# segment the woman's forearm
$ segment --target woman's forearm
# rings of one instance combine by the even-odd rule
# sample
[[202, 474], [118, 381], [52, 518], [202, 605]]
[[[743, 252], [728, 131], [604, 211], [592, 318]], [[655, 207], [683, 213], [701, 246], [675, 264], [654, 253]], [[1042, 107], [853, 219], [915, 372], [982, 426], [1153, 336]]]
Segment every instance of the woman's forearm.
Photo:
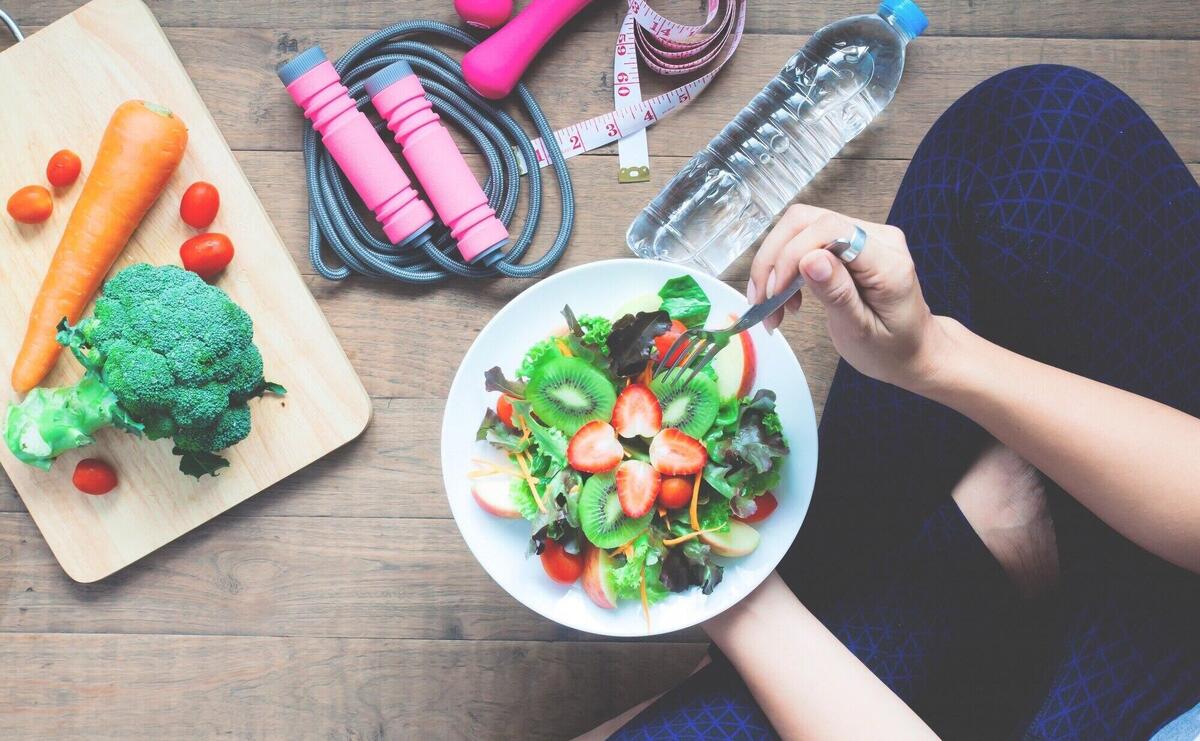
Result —
[[704, 627], [718, 647], [729, 658], [780, 735], [785, 738], [936, 738], [927, 726], [800, 603], [779, 576], [773, 573], [758, 589], [738, 605], [706, 623]]
[[951, 320], [942, 321], [948, 341], [940, 351], [936, 370], [914, 390], [967, 415], [1053, 480], [1113, 528], [1151, 552], [1193, 571], [1200, 571], [1200, 545], [1195, 534], [1200, 531], [1200, 420], [1170, 407], [1015, 354], [981, 338]]

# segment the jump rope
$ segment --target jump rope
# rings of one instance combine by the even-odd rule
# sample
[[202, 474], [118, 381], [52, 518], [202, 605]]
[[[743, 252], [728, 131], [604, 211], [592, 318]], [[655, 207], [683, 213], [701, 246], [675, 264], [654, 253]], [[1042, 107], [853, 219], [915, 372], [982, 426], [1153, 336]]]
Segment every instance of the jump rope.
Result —
[[[619, 140], [622, 182], [649, 179], [644, 129], [685, 104], [704, 89], [737, 48], [745, 18], [745, 0], [710, 0], [704, 26], [676, 25], [654, 12], [643, 0], [628, 0], [629, 8], [614, 54], [614, 96], [618, 107], [613, 112], [555, 131], [520, 78], [547, 40], [592, 0], [532, 0], [520, 14], [483, 42], [448, 24], [425, 20], [401, 22], [364, 37], [333, 64], [315, 46], [278, 68], [280, 78], [312, 124], [304, 133], [303, 148], [309, 197], [309, 256], [316, 271], [327, 279], [342, 280], [354, 274], [427, 285], [454, 277], [539, 277], [551, 268], [565, 252], [574, 225], [575, 200], [566, 158]], [[542, 167], [553, 167], [561, 195], [561, 219], [554, 241], [539, 259], [521, 264], [534, 239], [543, 206]], [[693, 82], [643, 102], [636, 73], [639, 56], [661, 74], [683, 74], [708, 67], [709, 71]], [[458, 0], [455, 7], [469, 24], [488, 29], [505, 22], [512, 0]], [[444, 116], [463, 130], [486, 160], [488, 175], [481, 187], [439, 118]], [[539, 138], [532, 140], [512, 117], [493, 102], [513, 94], [530, 115]], [[507, 228], [516, 210], [522, 174], [529, 177], [528, 207], [521, 233], [510, 243]], [[390, 130], [433, 209], [418, 194], [380, 137]], [[349, 182], [382, 227], [387, 241], [374, 235], [349, 197], [343, 181]], [[418, 37], [435, 36], [468, 49], [461, 65]], [[371, 103], [383, 120], [373, 126], [361, 109]], [[325, 244], [343, 264], [331, 265], [324, 257]]]

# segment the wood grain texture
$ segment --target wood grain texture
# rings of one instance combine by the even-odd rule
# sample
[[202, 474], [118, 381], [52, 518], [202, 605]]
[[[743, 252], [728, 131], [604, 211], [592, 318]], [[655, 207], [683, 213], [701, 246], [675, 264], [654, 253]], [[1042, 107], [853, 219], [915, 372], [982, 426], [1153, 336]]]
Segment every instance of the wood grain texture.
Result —
[[[269, 376], [291, 390], [286, 400], [271, 396], [252, 403], [255, 427], [250, 437], [227, 453], [232, 465], [222, 475], [197, 481], [180, 473], [169, 441], [150, 442], [108, 429], [93, 448], [64, 454], [49, 473], [18, 462], [5, 447], [0, 459], [60, 562], [70, 577], [87, 582], [103, 578], [299, 469], [358, 435], [369, 420], [370, 401], [252, 190], [154, 19], [137, 0], [98, 0], [0, 56], [0, 88], [22, 105], [0, 107], [0, 156], [6, 164], [0, 176], [0, 192], [10, 192], [44, 169], [47, 156], [67, 142], [86, 157], [92, 156], [111, 114], [124, 99], [160, 100], [189, 126], [189, 144], [184, 160], [130, 242], [114, 269], [136, 262], [178, 263], [178, 247], [190, 233], [178, 217], [178, 202], [187, 185], [201, 178], [220, 183], [224, 204], [216, 229], [226, 230], [243, 249], [219, 283], [257, 322], [256, 338]], [[6, 251], [0, 295], [0, 367], [10, 369], [25, 332], [26, 317], [81, 187], [77, 185], [59, 199], [54, 217], [35, 228], [0, 219], [0, 241], [21, 247]], [[106, 497], [81, 497], [69, 480], [75, 462], [89, 455], [120, 462], [122, 485]], [[56, 386], [76, 382], [82, 369], [66, 352], [43, 385]], [[57, 83], [44, 86], [45, 75], [52, 75]]]
[[[931, 20], [928, 35], [1142, 38], [1200, 38], [1200, 21], [1190, 0], [1161, 0], [1133, 5], [1123, 0], [1008, 0], [1000, 1], [924, 0], [919, 3]], [[459, 21], [449, 2], [432, 3], [421, 0], [358, 0], [354, 2], [305, 3], [294, 13], [278, 2], [234, 0], [208, 0], [204, 2], [181, 2], [177, 0], [149, 0], [149, 4], [164, 26], [251, 28], [275, 27], [282, 19], [313, 28], [336, 27], [379, 28], [403, 19], [428, 18], [454, 24]], [[787, 0], [755, 0], [749, 4], [746, 25], [748, 31], [759, 33], [807, 33], [855, 12], [873, 12], [876, 3], [868, 1], [848, 3], [843, 0], [810, 0], [801, 4]], [[75, 9], [72, 0], [9, 0], [9, 9], [20, 23], [41, 26]], [[599, 0], [568, 26], [568, 32], [617, 27], [627, 4], [618, 0]], [[653, 0], [653, 6], [669, 18], [683, 22], [703, 21], [704, 3], [693, 0]]]
[[[300, 114], [279, 88], [273, 65], [317, 41], [335, 55], [370, 29], [417, 14], [453, 21], [449, 1], [381, 0], [312, 3], [289, 0], [150, 1], [178, 53], [373, 398], [374, 421], [362, 437], [107, 581], [81, 586], [63, 576], [4, 476], [0, 480], [0, 605], [0, 737], [187, 737], [566, 738], [669, 686], [696, 665], [702, 635], [693, 631], [670, 638], [681, 643], [591, 641], [549, 623], [503, 594], [461, 546], [442, 491], [436, 448], [445, 391], [466, 347], [493, 312], [526, 286], [523, 282], [458, 283], [422, 290], [357, 281], [337, 286], [314, 277], [306, 256], [306, 204], [299, 153]], [[882, 221], [919, 137], [954, 98], [991, 74], [1021, 63], [1058, 62], [1083, 66], [1111, 78], [1143, 104], [1200, 176], [1200, 96], [1194, 84], [1200, 53], [1200, 39], [1200, 16], [1191, 0], [1155, 0], [1136, 5], [1110, 0], [924, 1], [933, 25], [913, 46], [899, 94], [884, 116], [827, 168], [805, 194], [806, 201]], [[582, 208], [563, 267], [626, 254], [623, 236], [630, 217], [770, 77], [812, 30], [851, 11], [843, 1], [754, 0], [748, 20], [751, 31], [733, 64], [695, 104], [650, 132], [653, 183], [617, 186], [612, 147], [569, 163]], [[607, 110], [609, 54], [621, 4], [611, 0], [584, 13], [544, 57], [556, 74], [536, 70], [530, 85], [556, 126]], [[800, 357], [818, 403], [823, 400], [836, 362], [818, 310], [810, 308], [783, 329]], [[0, 0], [27, 27], [48, 23], [74, 7], [76, 0]], [[655, 5], [683, 19], [700, 17], [697, 0], [666, 0]], [[725, 277], [743, 286], [749, 260], [740, 260]], [[546, 219], [553, 229], [557, 196], [550, 195]]]
[[58, 636], [15, 634], [0, 643], [0, 734], [8, 738], [35, 736], [67, 739], [194, 738], [468, 739], [565, 739], [678, 682], [698, 663], [705, 650], [700, 644], [518, 643], [479, 641], [423, 641], [175, 636]]
[[[1200, 161], [1200, 121], [1192, 113], [1200, 108], [1200, 90], [1193, 83], [1195, 70], [1200, 69], [1200, 42], [932, 37], [919, 39], [910, 46], [904, 77], [894, 101], [880, 118], [838, 156], [854, 158], [908, 159], [928, 127], [956, 98], [984, 79], [1011, 67], [1044, 62], [1078, 66], [1096, 72], [1122, 87], [1150, 113], [1188, 162]], [[170, 38], [233, 149], [299, 150], [304, 120], [273, 73], [276, 65], [318, 42], [331, 55], [340, 54], [372, 28], [319, 30], [279, 26], [274, 29], [168, 29]], [[709, 88], [680, 114], [669, 117], [649, 131], [650, 154], [690, 157], [744, 106], [807, 39], [802, 35], [753, 34], [746, 37], [738, 52]], [[550, 47], [526, 80], [557, 129], [612, 109], [610, 76], [613, 30], [566, 35]], [[648, 75], [642, 84], [646, 96], [679, 83]]]

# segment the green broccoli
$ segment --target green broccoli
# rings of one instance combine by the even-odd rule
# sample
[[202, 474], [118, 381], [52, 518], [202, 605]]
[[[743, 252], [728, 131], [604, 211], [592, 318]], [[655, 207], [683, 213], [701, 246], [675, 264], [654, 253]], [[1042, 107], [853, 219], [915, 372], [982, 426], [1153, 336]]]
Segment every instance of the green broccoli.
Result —
[[198, 477], [229, 465], [216, 453], [245, 439], [252, 428], [248, 400], [269, 393], [286, 393], [281, 386], [264, 381], [262, 355], [253, 343], [253, 320], [220, 289], [207, 284], [196, 274], [174, 266], [135, 264], [117, 273], [105, 285], [92, 315], [73, 327], [60, 323], [57, 340], [72, 351], [86, 371], [80, 382], [73, 387], [33, 389], [21, 404], [9, 406], [4, 440], [17, 459], [46, 470], [61, 453], [93, 443], [92, 433], [110, 425], [152, 439], [173, 438], [181, 472]]

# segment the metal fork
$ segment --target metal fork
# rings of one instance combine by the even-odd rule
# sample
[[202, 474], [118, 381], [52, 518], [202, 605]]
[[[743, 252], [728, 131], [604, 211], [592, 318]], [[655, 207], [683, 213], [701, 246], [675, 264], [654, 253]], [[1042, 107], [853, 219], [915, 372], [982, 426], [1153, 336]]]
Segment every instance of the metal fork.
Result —
[[[707, 366], [732, 338], [756, 325], [774, 313], [798, 292], [805, 283], [802, 274], [798, 276], [783, 289], [764, 302], [752, 307], [733, 325], [723, 330], [708, 330], [701, 328], [692, 328], [681, 334], [660, 359], [654, 370], [654, 375], [667, 382], [680, 378], [690, 370], [682, 385], [687, 384]], [[854, 235], [846, 239], [838, 239], [825, 247], [847, 263], [857, 257], [865, 243], [865, 233], [856, 225]]]

